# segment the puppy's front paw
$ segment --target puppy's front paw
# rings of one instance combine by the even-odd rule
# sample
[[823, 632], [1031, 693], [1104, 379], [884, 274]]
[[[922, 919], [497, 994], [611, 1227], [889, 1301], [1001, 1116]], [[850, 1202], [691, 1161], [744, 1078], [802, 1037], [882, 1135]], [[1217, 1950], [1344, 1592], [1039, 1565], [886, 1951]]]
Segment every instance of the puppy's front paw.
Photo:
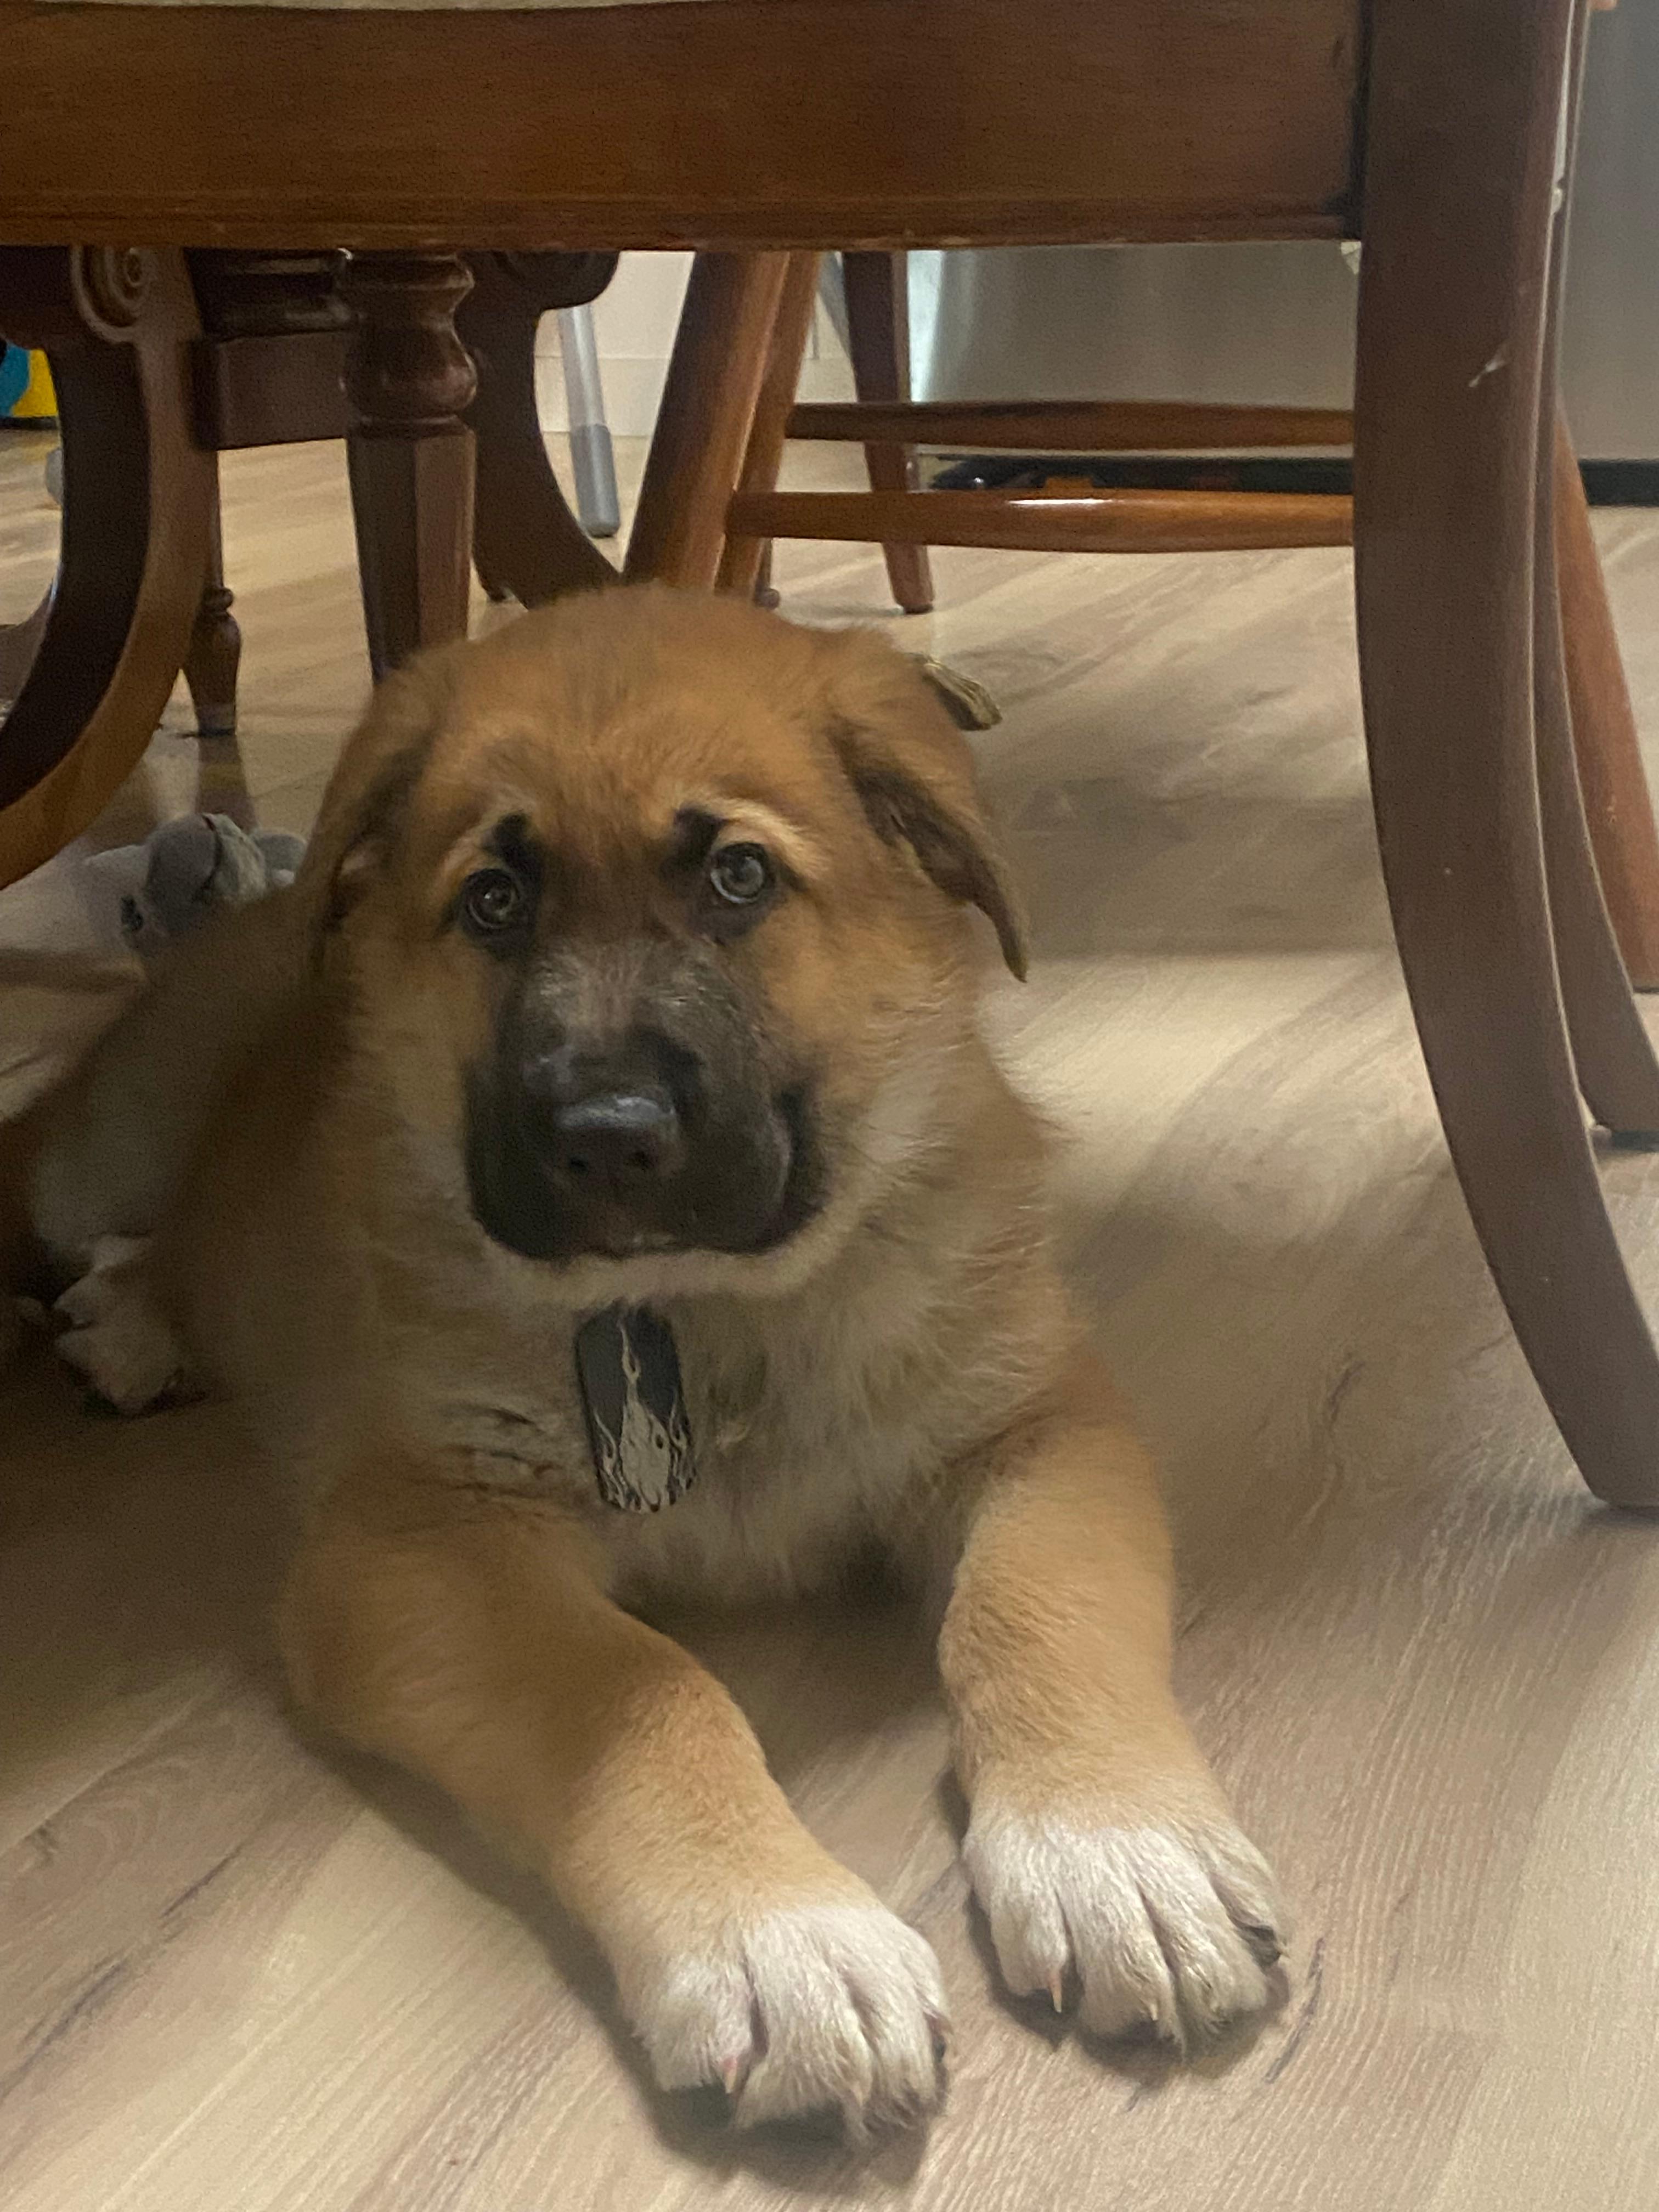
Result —
[[1003, 1978], [1018, 1995], [1048, 1991], [1058, 2011], [1074, 2000], [1082, 2025], [1103, 2037], [1146, 2032], [1179, 2044], [1262, 2008], [1271, 1995], [1266, 1972], [1281, 1954], [1284, 1917], [1267, 1863], [1218, 1805], [1159, 1819], [1067, 1809], [1031, 1814], [976, 1797], [963, 1852], [970, 1879], [985, 1911]]
[[869, 1895], [866, 1901], [803, 1901], [732, 1919], [708, 1944], [623, 1966], [619, 1977], [625, 2007], [649, 2052], [659, 2083], [669, 2089], [723, 2082], [739, 2125], [838, 2111], [851, 2132], [909, 2124], [939, 2101], [945, 2013], [937, 1962], [927, 1942]]
[[135, 1414], [187, 1389], [183, 1352], [171, 1326], [153, 1299], [143, 1274], [143, 1241], [110, 1237], [99, 1241], [88, 1271], [58, 1298], [54, 1310], [71, 1326], [57, 1340], [57, 1353], [116, 1410]]

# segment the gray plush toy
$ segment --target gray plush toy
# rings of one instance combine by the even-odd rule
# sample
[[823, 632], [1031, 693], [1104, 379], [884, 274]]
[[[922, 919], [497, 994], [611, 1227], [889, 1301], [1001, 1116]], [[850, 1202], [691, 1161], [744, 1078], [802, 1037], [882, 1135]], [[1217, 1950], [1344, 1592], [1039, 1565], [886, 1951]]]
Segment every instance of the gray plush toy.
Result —
[[305, 849], [305, 840], [289, 832], [247, 831], [222, 814], [195, 814], [164, 823], [143, 843], [95, 854], [88, 863], [106, 910], [112, 896], [116, 926], [125, 944], [148, 959], [221, 908], [242, 905], [292, 881]]

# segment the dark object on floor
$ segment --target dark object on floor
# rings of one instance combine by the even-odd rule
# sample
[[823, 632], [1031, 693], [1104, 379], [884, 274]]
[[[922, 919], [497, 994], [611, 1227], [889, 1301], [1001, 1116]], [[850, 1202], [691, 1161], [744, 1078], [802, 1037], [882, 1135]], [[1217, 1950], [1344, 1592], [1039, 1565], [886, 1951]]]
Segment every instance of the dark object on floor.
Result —
[[[928, 465], [928, 488], [936, 490], [1054, 489], [1069, 478], [1098, 489], [1149, 488], [1351, 495], [1352, 464], [1346, 459], [1309, 456], [1206, 455], [1200, 458], [1101, 455], [1020, 455], [990, 453], [938, 456]], [[1659, 459], [1581, 460], [1580, 472], [1590, 506], [1659, 506]]]

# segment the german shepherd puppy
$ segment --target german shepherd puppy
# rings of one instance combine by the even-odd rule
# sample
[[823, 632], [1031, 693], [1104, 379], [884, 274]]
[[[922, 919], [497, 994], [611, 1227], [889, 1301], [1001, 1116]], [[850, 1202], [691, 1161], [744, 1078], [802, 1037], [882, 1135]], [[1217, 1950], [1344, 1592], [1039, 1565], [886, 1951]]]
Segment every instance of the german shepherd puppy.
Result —
[[855, 2128], [916, 2116], [936, 2100], [946, 2004], [930, 1949], [799, 1825], [726, 1691], [634, 1608], [665, 1595], [727, 1602], [805, 1589], [874, 1542], [944, 1603], [938, 1653], [969, 1818], [963, 1855], [1008, 1985], [1073, 2005], [1089, 2030], [1182, 2038], [1264, 2004], [1281, 1917], [1268, 1871], [1231, 1816], [1171, 1694], [1170, 1550], [1154, 1474], [1068, 1307], [1051, 1255], [1040, 1127], [996, 1067], [976, 1026], [975, 907], [1020, 974], [1021, 928], [961, 738], [918, 672], [873, 634], [810, 632], [746, 606], [644, 587], [573, 599], [392, 676], [343, 754], [296, 885], [201, 932], [63, 1087], [9, 1132], [12, 1220], [76, 1286], [69, 1353], [120, 1402], [153, 1398], [182, 1366], [240, 1398], [306, 1505], [279, 1632], [296, 1696], [342, 1735], [431, 1777], [544, 1879], [599, 1942], [663, 2086], [723, 2082], [743, 2123], [834, 2108]]

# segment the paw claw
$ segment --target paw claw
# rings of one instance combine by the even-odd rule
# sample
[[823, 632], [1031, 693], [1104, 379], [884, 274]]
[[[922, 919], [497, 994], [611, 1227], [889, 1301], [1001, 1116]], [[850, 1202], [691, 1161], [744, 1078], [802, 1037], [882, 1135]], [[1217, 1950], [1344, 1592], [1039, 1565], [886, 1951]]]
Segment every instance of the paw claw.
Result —
[[[1270, 1875], [1222, 1811], [1201, 1825], [1189, 1816], [1168, 1821], [1030, 1816], [976, 1802], [964, 1852], [974, 1887], [986, 1911], [1003, 1977], [1015, 1992], [1046, 1990], [1057, 2014], [1065, 2009], [1068, 1973], [1074, 1978], [1079, 2023], [1087, 2032], [1111, 2039], [1139, 2035], [1183, 2046], [1267, 2004], [1272, 1993], [1265, 1972], [1280, 1950]], [[1239, 1909], [1245, 1877], [1255, 1910]]]
[[735, 2102], [748, 2075], [751, 2061], [750, 2054], [730, 2056], [720, 2061], [718, 2069], [719, 2076], [728, 2100]]
[[705, 1946], [669, 1957], [618, 1962], [624, 2002], [650, 2053], [658, 2081], [666, 2089], [719, 2079], [738, 2126], [838, 2115], [848, 2136], [860, 2140], [873, 2129], [910, 2125], [938, 2103], [946, 2020], [935, 1960], [925, 1942], [866, 1892], [738, 1917]]
[[1284, 1955], [1284, 1946], [1278, 1931], [1271, 1925], [1257, 1923], [1240, 1925], [1240, 1932], [1263, 1970], [1269, 1970], [1277, 1965]]

